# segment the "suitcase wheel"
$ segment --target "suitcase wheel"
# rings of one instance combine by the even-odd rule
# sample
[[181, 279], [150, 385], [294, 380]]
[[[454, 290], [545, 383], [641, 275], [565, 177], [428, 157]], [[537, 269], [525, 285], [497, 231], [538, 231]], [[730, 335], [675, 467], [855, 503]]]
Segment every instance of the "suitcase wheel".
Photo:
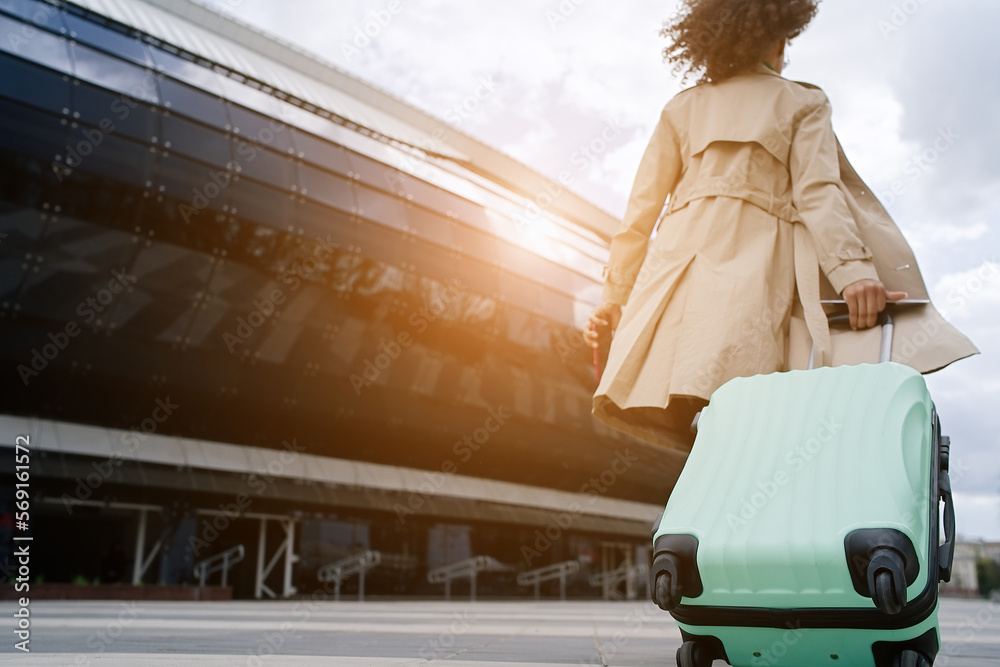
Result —
[[656, 579], [653, 599], [660, 608], [665, 611], [672, 611], [680, 602], [681, 596], [677, 584], [672, 577], [670, 572], [662, 572]]
[[711, 667], [713, 660], [712, 658], [702, 645], [694, 641], [686, 641], [678, 649], [676, 655], [676, 661], [677, 667]]
[[909, 650], [905, 650], [901, 654], [897, 663], [898, 667], [932, 667], [932, 662], [917, 651]]
[[873, 600], [877, 607], [885, 613], [891, 615], [898, 614], [902, 609], [905, 603], [905, 581], [900, 576], [898, 580], [890, 570], [879, 570], [874, 579], [874, 585]]

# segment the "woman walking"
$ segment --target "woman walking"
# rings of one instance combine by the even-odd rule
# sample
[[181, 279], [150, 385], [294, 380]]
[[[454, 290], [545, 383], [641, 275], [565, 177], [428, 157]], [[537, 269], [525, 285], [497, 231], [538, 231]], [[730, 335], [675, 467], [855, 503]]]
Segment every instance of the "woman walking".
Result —
[[[786, 44], [801, 33], [817, 12], [817, 0], [685, 0], [681, 14], [662, 31], [672, 41], [663, 54], [685, 76], [701, 74], [698, 84], [680, 93], [666, 105], [639, 167], [622, 225], [612, 240], [602, 304], [592, 316], [585, 337], [596, 348], [599, 326], [615, 331], [606, 368], [594, 397], [593, 414], [607, 424], [650, 443], [684, 450], [690, 446], [689, 424], [716, 388], [733, 378], [805, 367], [814, 344], [816, 366], [864, 361], [873, 338], [859, 333], [874, 326], [886, 303], [905, 298], [927, 300], [927, 292], [910, 249], [898, 229], [846, 160], [832, 129], [830, 103], [821, 89], [781, 77]], [[893, 359], [927, 373], [976, 352], [975, 347], [927, 304], [899, 312], [896, 341], [924, 332], [921, 345], [895, 345]], [[847, 301], [853, 335], [846, 345], [833, 346], [821, 300], [839, 298]]]

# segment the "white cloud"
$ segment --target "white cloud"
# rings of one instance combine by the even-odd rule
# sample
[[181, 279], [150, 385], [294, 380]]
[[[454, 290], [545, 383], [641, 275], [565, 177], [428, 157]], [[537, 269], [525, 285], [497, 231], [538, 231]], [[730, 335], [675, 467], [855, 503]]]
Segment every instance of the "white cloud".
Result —
[[921, 230], [921, 236], [930, 243], [940, 243], [951, 244], [963, 241], [975, 241], [980, 239], [990, 231], [990, 227], [983, 222], [979, 222], [966, 226], [950, 224], [941, 224], [928, 227]]
[[933, 292], [941, 306], [942, 313], [948, 318], [970, 318], [983, 319], [992, 314], [995, 320], [996, 304], [1000, 303], [1000, 265], [994, 260], [987, 259], [975, 268], [943, 276], [934, 287]]
[[980, 494], [954, 493], [956, 513], [956, 528], [959, 535], [966, 540], [980, 540], [993, 541], [1000, 532], [1000, 494]]

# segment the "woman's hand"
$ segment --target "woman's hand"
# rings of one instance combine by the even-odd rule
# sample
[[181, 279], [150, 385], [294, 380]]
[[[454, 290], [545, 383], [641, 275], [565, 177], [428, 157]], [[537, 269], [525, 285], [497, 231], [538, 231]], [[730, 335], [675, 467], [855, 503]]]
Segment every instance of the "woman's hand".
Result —
[[584, 330], [583, 335], [587, 344], [596, 349], [599, 345], [599, 335], [597, 329], [600, 327], [609, 327], [612, 332], [616, 330], [621, 318], [621, 306], [607, 301], [606, 301], [594, 311], [589, 320], [588, 327]]
[[880, 312], [885, 309], [886, 303], [907, 298], [907, 292], [888, 292], [881, 280], [863, 279], [850, 284], [843, 291], [843, 298], [849, 308], [850, 325], [853, 330], [872, 328], [876, 323]]

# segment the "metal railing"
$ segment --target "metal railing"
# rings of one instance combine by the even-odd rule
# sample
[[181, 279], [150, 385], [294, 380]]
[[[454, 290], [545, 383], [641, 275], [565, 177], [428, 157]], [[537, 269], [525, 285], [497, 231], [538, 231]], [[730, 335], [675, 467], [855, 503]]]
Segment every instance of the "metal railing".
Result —
[[193, 574], [198, 577], [200, 586], [205, 586], [208, 576], [217, 572], [222, 572], [222, 585], [226, 587], [228, 580], [228, 573], [231, 567], [244, 559], [245, 553], [244, 545], [238, 545], [221, 553], [198, 562], [194, 565]]
[[[588, 580], [591, 586], [602, 586], [603, 599], [621, 601], [626, 599], [631, 600], [637, 599], [637, 590], [643, 583], [648, 575], [648, 567], [643, 564], [631, 565], [623, 564], [614, 569], [591, 575]], [[617, 589], [624, 582], [626, 590], [624, 595]]]
[[565, 601], [566, 597], [565, 586], [567, 577], [578, 572], [580, 568], [579, 561], [571, 560], [519, 573], [517, 577], [517, 584], [524, 586], [534, 585], [534, 596], [537, 601], [540, 597], [540, 584], [543, 582], [558, 579], [560, 583], [560, 600]]
[[317, 578], [324, 583], [334, 582], [335, 588], [335, 601], [339, 601], [342, 582], [354, 575], [359, 575], [359, 601], [364, 601], [366, 573], [381, 563], [382, 557], [379, 551], [366, 550], [322, 567], [317, 572]]
[[478, 556], [435, 568], [428, 571], [427, 578], [430, 583], [445, 583], [445, 599], [450, 601], [451, 580], [458, 578], [470, 578], [470, 601], [476, 601], [476, 580], [479, 572], [503, 572], [515, 570], [512, 566], [505, 565], [494, 558], [489, 556]]

